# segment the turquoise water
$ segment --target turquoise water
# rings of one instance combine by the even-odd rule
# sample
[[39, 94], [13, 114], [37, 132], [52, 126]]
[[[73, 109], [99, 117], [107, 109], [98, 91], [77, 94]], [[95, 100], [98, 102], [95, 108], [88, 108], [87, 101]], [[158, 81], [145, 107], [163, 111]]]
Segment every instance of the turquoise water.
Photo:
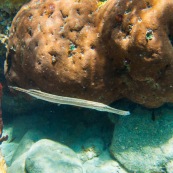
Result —
[[[48, 170], [51, 172], [95, 172], [99, 173], [108, 172], [130, 172], [134, 170], [141, 172], [156, 170], [162, 172], [165, 170], [171, 171], [170, 165], [173, 152], [172, 150], [173, 140], [172, 136], [173, 130], [172, 116], [173, 108], [171, 104], [156, 109], [147, 109], [131, 102], [126, 100], [122, 100], [110, 106], [122, 109], [127, 109], [131, 112], [130, 116], [124, 117], [112, 114], [81, 108], [70, 106], [57, 105], [38, 100], [35, 100], [20, 98], [10, 105], [11, 109], [8, 109], [8, 103], [4, 102], [3, 106], [4, 128], [4, 133], [9, 135], [8, 141], [2, 143], [0, 147], [7, 164], [9, 172], [24, 172], [25, 169], [30, 170], [27, 172], [37, 172], [38, 169], [44, 172]], [[55, 152], [62, 151], [55, 155]], [[52, 156], [55, 158], [51, 160]]]

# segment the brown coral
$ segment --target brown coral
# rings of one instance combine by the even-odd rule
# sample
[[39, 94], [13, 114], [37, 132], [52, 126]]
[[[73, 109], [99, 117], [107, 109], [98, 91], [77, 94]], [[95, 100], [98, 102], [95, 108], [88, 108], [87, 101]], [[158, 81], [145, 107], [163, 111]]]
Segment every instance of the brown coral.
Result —
[[98, 9], [98, 0], [83, 0], [79, 1], [69, 0], [62, 0], [58, 1], [52, 0], [33, 0], [28, 4], [23, 6], [16, 16], [13, 22], [9, 39], [8, 50], [6, 64], [6, 78], [10, 84], [28, 88], [36, 88], [46, 92], [66, 96], [76, 97], [85, 99], [98, 101], [106, 103], [110, 103], [120, 98], [125, 97], [130, 99], [135, 102], [151, 107], [155, 107], [159, 106], [165, 102], [173, 102], [173, 71], [172, 67], [173, 49], [172, 44], [173, 40], [173, 2], [170, 0], [165, 1], [147, 0], [134, 0], [130, 1], [124, 0], [110, 0]]

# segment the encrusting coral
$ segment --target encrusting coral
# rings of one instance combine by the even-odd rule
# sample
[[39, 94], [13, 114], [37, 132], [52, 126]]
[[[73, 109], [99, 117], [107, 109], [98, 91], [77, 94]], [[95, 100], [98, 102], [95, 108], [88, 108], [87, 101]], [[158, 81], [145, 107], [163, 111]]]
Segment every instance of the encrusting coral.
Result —
[[14, 19], [12, 25], [9, 38], [5, 72], [6, 78], [10, 85], [16, 85], [25, 88], [34, 88], [46, 92], [59, 95], [101, 102], [108, 104], [123, 97], [125, 97], [140, 104], [150, 107], [157, 107], [166, 102], [173, 102], [173, 4], [173, 0], [139, 0], [109, 0], [100, 7], [98, 0], [62, 0], [58, 1], [52, 0], [32, 0], [31, 2], [23, 6]]

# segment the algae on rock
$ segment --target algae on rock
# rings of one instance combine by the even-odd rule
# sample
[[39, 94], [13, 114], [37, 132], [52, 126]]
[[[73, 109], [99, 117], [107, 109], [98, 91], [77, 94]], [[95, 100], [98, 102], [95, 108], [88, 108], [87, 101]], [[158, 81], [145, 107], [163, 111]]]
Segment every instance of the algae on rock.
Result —
[[0, 7], [0, 9], [2, 9], [9, 13], [9, 14], [15, 12], [13, 11], [19, 10], [20, 7], [24, 4], [30, 1], [31, 0], [1, 0]]

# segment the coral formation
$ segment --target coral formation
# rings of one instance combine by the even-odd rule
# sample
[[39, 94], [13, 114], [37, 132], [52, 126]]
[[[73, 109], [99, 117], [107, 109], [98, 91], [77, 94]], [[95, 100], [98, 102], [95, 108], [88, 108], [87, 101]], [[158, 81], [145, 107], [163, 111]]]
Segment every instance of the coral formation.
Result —
[[74, 97], [106, 103], [110, 103], [123, 97], [125, 97], [140, 104], [150, 107], [157, 107], [166, 102], [173, 102], [173, 47], [172, 43], [173, 31], [173, 0], [162, 0], [158, 1], [154, 0], [135, 0], [131, 1], [123, 0], [110, 0], [100, 6], [99, 1], [95, 0], [90, 1], [86, 0], [77, 1], [69, 0], [63, 0], [57, 1], [53, 0], [45, 1], [32, 0], [31, 2], [23, 6], [14, 19], [12, 25], [9, 39], [5, 73], [8, 82], [12, 85], [16, 85], [25, 88], [34, 88], [54, 94], [65, 96]]

